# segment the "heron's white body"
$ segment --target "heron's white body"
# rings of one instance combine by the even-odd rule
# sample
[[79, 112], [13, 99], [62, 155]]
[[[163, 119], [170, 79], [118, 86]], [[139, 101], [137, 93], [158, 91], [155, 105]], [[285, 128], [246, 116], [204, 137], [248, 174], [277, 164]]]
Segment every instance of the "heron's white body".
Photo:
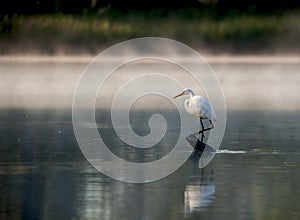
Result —
[[192, 116], [202, 119], [208, 119], [212, 121], [216, 121], [217, 119], [216, 115], [214, 110], [207, 99], [199, 95], [194, 95], [194, 92], [190, 89], [186, 88], [188, 89], [185, 89], [179, 94], [174, 97], [175, 98], [183, 95], [187, 95], [191, 96], [189, 98], [185, 100], [184, 105], [186, 112]]
[[184, 103], [185, 111], [192, 116], [203, 119], [208, 119], [214, 121], [216, 121], [216, 115], [214, 110], [207, 99], [203, 97], [198, 95], [194, 96], [191, 94], [189, 99], [186, 99]]
[[[203, 132], [210, 130], [214, 128], [212, 121], [216, 121], [217, 120], [216, 115], [214, 110], [207, 99], [199, 95], [195, 96], [193, 91], [189, 88], [185, 88], [182, 92], [172, 98], [176, 98], [183, 95], [189, 95], [189, 98], [185, 100], [184, 105], [185, 109], [189, 115], [199, 118], [200, 118], [201, 130], [192, 134], [192, 136], [197, 136], [197, 140], [194, 146], [195, 150], [199, 142], [201, 147], [203, 146], [203, 141], [205, 136]], [[211, 126], [210, 128], [205, 128], [202, 119], [208, 119]], [[201, 138], [199, 141], [199, 137], [201, 133]], [[207, 145], [205, 144], [204, 144], [205, 147]]]

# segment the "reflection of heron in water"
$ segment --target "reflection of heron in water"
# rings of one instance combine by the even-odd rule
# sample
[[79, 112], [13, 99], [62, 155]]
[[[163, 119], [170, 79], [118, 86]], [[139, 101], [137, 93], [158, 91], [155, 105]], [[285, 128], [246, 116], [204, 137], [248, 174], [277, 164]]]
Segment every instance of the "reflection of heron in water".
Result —
[[[198, 168], [199, 159], [201, 158], [203, 151], [195, 150], [191, 155], [188, 161], [189, 163], [189, 171], [190, 173], [188, 182], [185, 187], [184, 192], [184, 211], [185, 215], [189, 215], [196, 212], [200, 212], [204, 210], [211, 205], [214, 199], [215, 188], [214, 175], [212, 167], [207, 167], [199, 172], [199, 166]], [[206, 147], [210, 147], [207, 144]]]
[[[194, 134], [202, 134], [201, 139], [201, 143], [203, 143], [204, 133], [206, 131], [210, 130], [214, 128], [212, 121], [216, 121], [216, 115], [214, 110], [211, 105], [207, 99], [199, 95], [194, 95], [194, 93], [191, 89], [187, 88], [185, 88], [182, 92], [172, 98], [176, 98], [183, 95], [190, 95], [189, 99], [186, 99], [184, 103], [185, 110], [192, 116], [199, 118], [202, 129]], [[202, 120], [204, 119], [208, 119], [211, 126], [210, 128], [204, 128], [204, 126]]]

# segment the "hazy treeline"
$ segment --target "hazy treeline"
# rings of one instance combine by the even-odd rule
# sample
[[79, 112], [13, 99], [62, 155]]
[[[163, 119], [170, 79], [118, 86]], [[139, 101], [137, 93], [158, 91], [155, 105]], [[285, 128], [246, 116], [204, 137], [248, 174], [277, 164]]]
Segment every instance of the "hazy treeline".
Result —
[[224, 0], [153, 0], [149, 1], [131, 0], [54, 0], [0, 0], [0, 13], [9, 15], [14, 14], [31, 14], [54, 13], [80, 13], [88, 11], [96, 11], [102, 8], [109, 7], [121, 10], [138, 10], [161, 9], [174, 9], [192, 7], [201, 9], [202, 8], [208, 7], [223, 11], [235, 9], [239, 11], [245, 11], [250, 10], [253, 12], [270, 12], [289, 9], [297, 7], [300, 7], [300, 0]]

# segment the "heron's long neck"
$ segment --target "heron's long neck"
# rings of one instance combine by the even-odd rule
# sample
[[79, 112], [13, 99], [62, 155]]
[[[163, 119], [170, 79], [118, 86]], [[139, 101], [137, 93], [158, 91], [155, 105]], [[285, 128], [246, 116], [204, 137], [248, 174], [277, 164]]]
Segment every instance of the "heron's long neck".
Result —
[[192, 97], [194, 96], [194, 92], [192, 91], [189, 92], [191, 98]]
[[184, 107], [187, 112], [191, 111], [190, 110], [189, 105], [189, 101], [191, 100], [187, 99], [184, 101]]

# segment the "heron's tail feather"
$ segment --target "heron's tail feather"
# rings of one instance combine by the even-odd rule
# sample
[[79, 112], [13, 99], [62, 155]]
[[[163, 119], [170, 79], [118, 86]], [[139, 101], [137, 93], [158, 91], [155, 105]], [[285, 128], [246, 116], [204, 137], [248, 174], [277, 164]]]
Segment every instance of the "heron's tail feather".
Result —
[[211, 115], [211, 120], [213, 121], [217, 121], [217, 117], [215, 112], [212, 108]]

